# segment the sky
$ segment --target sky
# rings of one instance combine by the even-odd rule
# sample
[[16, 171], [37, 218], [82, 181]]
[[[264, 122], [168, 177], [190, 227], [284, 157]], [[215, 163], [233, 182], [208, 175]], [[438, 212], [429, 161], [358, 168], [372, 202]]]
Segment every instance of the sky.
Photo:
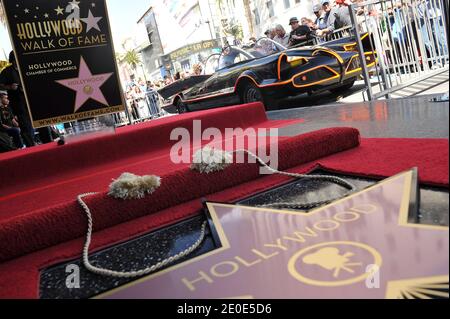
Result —
[[110, 22], [116, 48], [117, 50], [117, 47], [123, 39], [133, 34], [134, 29], [138, 21], [150, 7], [154, 0], [107, 0]]
[[[137, 24], [137, 22], [150, 7], [154, 0], [107, 0], [110, 22], [116, 49], [117, 49], [123, 39], [133, 34], [134, 29]], [[0, 26], [0, 59], [3, 60], [4, 58], [3, 50], [7, 56], [11, 49], [11, 46], [7, 30], [4, 26]], [[82, 2], [90, 0], [78, 0]], [[65, 1], [70, 2], [70, 0]]]

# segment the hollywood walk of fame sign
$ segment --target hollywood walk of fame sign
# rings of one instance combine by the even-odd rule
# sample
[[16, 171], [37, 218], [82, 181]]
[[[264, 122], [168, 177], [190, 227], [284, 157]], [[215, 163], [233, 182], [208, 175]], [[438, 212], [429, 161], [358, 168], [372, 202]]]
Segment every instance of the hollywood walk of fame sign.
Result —
[[41, 127], [125, 111], [123, 101], [105, 0], [19, 0], [3, 0], [10, 33], [17, 59], [25, 95], [34, 127]]
[[100, 296], [101, 298], [124, 299], [132, 298], [167, 299], [255, 298], [264, 299], [356, 298], [360, 299], [448, 297], [449, 245], [448, 227], [420, 225], [408, 222], [409, 212], [418, 208], [416, 171], [412, 170], [389, 179], [335, 203], [308, 213], [248, 207], [224, 204], [208, 203], [215, 236], [222, 248], [170, 268]]

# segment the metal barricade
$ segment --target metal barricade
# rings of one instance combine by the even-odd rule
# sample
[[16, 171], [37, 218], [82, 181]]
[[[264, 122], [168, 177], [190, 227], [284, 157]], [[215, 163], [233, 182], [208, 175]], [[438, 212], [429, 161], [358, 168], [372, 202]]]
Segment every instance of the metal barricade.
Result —
[[315, 35], [314, 35], [308, 40], [289, 48], [299, 48], [307, 46], [313, 46], [330, 41], [338, 40], [345, 37], [350, 37], [353, 26], [348, 26], [350, 27], [346, 27], [336, 30], [332, 33], [322, 38]]
[[300, 43], [294, 46], [289, 47], [290, 49], [295, 48], [300, 48], [308, 46], [314, 46], [318, 44], [319, 43], [318, 38], [314, 37], [312, 37], [312, 38], [306, 41]]
[[146, 95], [146, 102], [150, 111], [150, 115], [154, 118], [159, 117], [161, 114], [160, 103], [160, 99], [158, 94], [156, 91], [152, 90], [153, 91], [148, 91]]
[[326, 39], [327, 41], [331, 41], [338, 40], [342, 38], [350, 36], [352, 28], [353, 28], [352, 26], [348, 26], [340, 29], [335, 30], [332, 34], [328, 35]]
[[[448, 20], [447, 4], [448, 0], [372, 0], [351, 5], [349, 9], [353, 25], [352, 33], [356, 36], [360, 57], [364, 57], [361, 36], [361, 32], [369, 31], [370, 44], [373, 51], [377, 52], [378, 58], [378, 66], [373, 77], [371, 79], [365, 60], [361, 58], [361, 63], [363, 67], [363, 73], [367, 87], [367, 95], [370, 100], [384, 97], [389, 98], [391, 93], [448, 70], [449, 59], [448, 50], [448, 36], [446, 27]], [[372, 87], [373, 82], [378, 83], [376, 87]]]
[[66, 123], [58, 128], [61, 134], [65, 135], [74, 133], [85, 130], [94, 123], [100, 122], [103, 125], [117, 127], [131, 125], [158, 118], [166, 114], [161, 110], [160, 105], [161, 105], [159, 96], [156, 91], [151, 90], [146, 93], [144, 97], [136, 100], [124, 98], [126, 102], [126, 107], [124, 112], [116, 113], [100, 117], [90, 120]]
[[160, 106], [160, 100], [159, 96], [156, 91], [152, 90], [147, 92], [143, 97], [136, 99], [125, 98], [126, 104], [126, 108], [125, 112], [119, 113], [114, 114], [114, 118], [117, 126], [121, 126], [130, 125], [137, 123], [143, 122], [161, 117], [162, 113]]

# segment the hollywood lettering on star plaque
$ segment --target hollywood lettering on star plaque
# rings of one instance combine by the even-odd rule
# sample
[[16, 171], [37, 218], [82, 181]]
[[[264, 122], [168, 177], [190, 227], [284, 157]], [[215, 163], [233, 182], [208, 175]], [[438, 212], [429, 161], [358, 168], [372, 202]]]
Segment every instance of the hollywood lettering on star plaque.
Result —
[[35, 128], [90, 118], [123, 111], [124, 107], [106, 5], [105, 0], [3, 0], [9, 28], [21, 75], [23, 88], [33, 123]]
[[153, 299], [220, 299], [224, 298], [287, 299], [332, 299], [336, 298], [367, 299], [417, 299], [448, 298], [449, 278], [449, 227], [433, 226], [416, 224], [410, 220], [411, 213], [415, 214], [419, 206], [417, 170], [411, 170], [393, 177], [355, 194], [309, 213], [214, 203], [208, 203], [211, 228], [216, 241], [220, 243], [221, 248], [106, 293], [97, 298], [122, 299], [144, 298]]

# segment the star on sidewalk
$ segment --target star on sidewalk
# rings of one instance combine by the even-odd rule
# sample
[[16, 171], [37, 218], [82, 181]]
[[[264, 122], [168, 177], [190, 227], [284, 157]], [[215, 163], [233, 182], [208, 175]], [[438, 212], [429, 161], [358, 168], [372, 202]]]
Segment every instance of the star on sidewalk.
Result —
[[55, 81], [58, 83], [76, 92], [76, 97], [74, 109], [75, 114], [89, 99], [94, 100], [104, 105], [109, 106], [109, 105], [100, 88], [112, 75], [113, 73], [98, 74], [94, 75], [92, 74], [83, 57], [81, 57], [79, 72], [78, 78], [67, 79]]
[[94, 17], [90, 9], [89, 12], [89, 13], [87, 18], [83, 18], [81, 19], [87, 26], [86, 33], [88, 33], [93, 28], [99, 31], [101, 31], [100, 26], [99, 28], [98, 22], [104, 18], [100, 17]]
[[[448, 289], [449, 251], [449, 234], [448, 227], [408, 224], [409, 207], [414, 207], [415, 171], [411, 170], [396, 176], [327, 206], [308, 213], [209, 203], [208, 206], [218, 239], [221, 243], [221, 248], [149, 276], [129, 285], [112, 291], [100, 297], [115, 299], [206, 299], [235, 298], [245, 296], [261, 299], [333, 299], [338, 298], [371, 299], [413, 297], [420, 298], [449, 296], [442, 289]], [[122, 272], [127, 269], [115, 269]]]

